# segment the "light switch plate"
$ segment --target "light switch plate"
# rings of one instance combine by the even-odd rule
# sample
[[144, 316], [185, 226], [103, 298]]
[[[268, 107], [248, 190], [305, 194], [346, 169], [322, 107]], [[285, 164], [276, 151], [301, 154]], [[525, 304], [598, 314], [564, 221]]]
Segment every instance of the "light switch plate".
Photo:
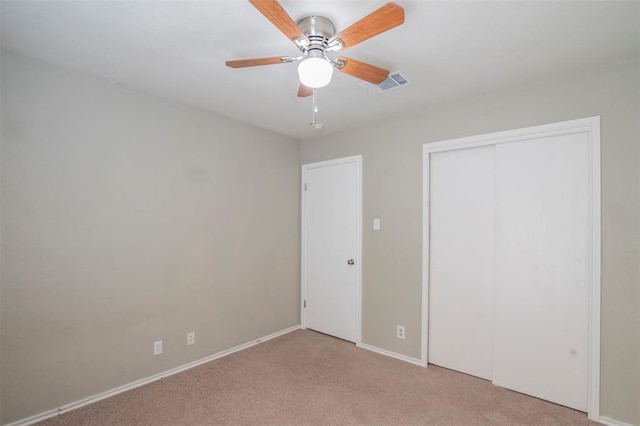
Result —
[[376, 230], [380, 230], [380, 219], [378, 218], [374, 218], [373, 221], [373, 229]]

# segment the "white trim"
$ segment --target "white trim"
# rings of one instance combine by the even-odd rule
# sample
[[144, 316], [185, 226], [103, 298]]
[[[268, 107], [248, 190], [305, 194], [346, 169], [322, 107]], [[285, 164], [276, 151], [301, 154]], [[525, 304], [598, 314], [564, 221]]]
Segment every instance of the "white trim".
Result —
[[430, 152], [427, 148], [428, 144], [424, 144], [423, 147], [423, 218], [422, 234], [423, 236], [422, 243], [422, 291], [421, 346], [421, 365], [426, 368], [428, 365], [428, 335], [429, 331], [428, 324], [429, 311], [428, 296], [428, 292], [429, 288], [428, 283], [429, 261], [430, 257], [429, 252], [430, 230], [429, 226], [430, 220], [429, 214], [430, 210], [429, 206], [430, 194], [429, 178], [430, 174]]
[[599, 422], [605, 425], [610, 426], [632, 426], [634, 425], [625, 422], [619, 421], [609, 417], [603, 416], [598, 419]]
[[254, 340], [197, 360], [165, 371], [112, 389], [68, 404], [62, 406], [56, 409], [46, 411], [24, 419], [16, 421], [4, 426], [27, 426], [85, 406], [142, 386], [187, 370], [259, 344], [299, 329], [301, 328], [297, 325]]
[[300, 320], [301, 328], [305, 330], [305, 314], [304, 302], [306, 298], [306, 278], [305, 274], [306, 266], [306, 231], [306, 212], [305, 208], [306, 194], [305, 187], [307, 170], [313, 169], [351, 163], [356, 163], [358, 168], [357, 222], [357, 226], [356, 281], [356, 339], [354, 343], [360, 345], [362, 336], [361, 330], [362, 318], [362, 236], [363, 211], [362, 209], [363, 179], [362, 155], [353, 156], [312, 163], [302, 165], [301, 192], [301, 300], [300, 304], [301, 314]]
[[429, 161], [431, 153], [511, 142], [527, 139], [539, 138], [572, 133], [587, 132], [589, 136], [590, 160], [590, 179], [589, 185], [591, 210], [590, 215], [590, 256], [591, 274], [590, 279], [592, 283], [589, 304], [589, 350], [588, 395], [588, 416], [590, 420], [603, 421], [599, 416], [600, 382], [600, 316], [601, 262], [601, 209], [600, 116], [549, 124], [436, 142], [423, 145], [423, 210], [422, 309], [421, 364], [426, 367], [428, 363], [428, 332], [429, 248]]
[[499, 144], [535, 138], [545, 138], [550, 136], [581, 132], [581, 131], [594, 132], [595, 129], [599, 130], [599, 116], [581, 119], [571, 120], [562, 122], [497, 132], [493, 133], [460, 138], [424, 144], [423, 146], [427, 151], [432, 152], [449, 151], [455, 149], [459, 149]]
[[366, 344], [361, 343], [356, 345], [358, 347], [364, 349], [383, 355], [393, 358], [416, 365], [421, 366], [423, 365], [421, 359], [411, 357], [397, 353]]
[[600, 145], [600, 116], [587, 119], [590, 125], [587, 130], [591, 146], [590, 153], [590, 165], [591, 229], [590, 253], [591, 275], [590, 279], [592, 283], [590, 297], [588, 333], [589, 331], [589, 360], [588, 417], [597, 422], [600, 418], [600, 342], [601, 304], [601, 168]]

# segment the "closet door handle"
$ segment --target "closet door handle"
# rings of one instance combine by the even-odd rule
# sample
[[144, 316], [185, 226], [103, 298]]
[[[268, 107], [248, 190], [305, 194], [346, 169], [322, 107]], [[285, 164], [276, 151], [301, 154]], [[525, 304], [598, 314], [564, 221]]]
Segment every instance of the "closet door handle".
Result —
[[347, 262], [348, 265], [354, 265], [355, 263], [354, 259], [349, 259]]

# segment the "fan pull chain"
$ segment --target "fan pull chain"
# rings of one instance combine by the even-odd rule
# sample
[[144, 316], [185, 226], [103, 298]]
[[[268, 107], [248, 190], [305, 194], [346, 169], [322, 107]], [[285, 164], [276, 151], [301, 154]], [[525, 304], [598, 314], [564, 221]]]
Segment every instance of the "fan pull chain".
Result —
[[317, 98], [317, 88], [313, 88], [313, 99], [312, 97], [313, 103], [313, 108], [312, 117], [314, 124], [315, 122], [315, 115], [318, 111]]
[[315, 115], [318, 111], [317, 92], [317, 88], [313, 88], [313, 96], [312, 117], [312, 121], [310, 124], [313, 128], [315, 130], [323, 130], [324, 128], [324, 124], [317, 122], [316, 123]]

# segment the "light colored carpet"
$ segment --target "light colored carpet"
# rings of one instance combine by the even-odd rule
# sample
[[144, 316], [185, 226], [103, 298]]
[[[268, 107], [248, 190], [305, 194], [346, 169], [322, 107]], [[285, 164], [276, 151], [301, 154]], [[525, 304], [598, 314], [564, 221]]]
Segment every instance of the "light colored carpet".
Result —
[[587, 421], [586, 414], [495, 386], [487, 381], [432, 365], [426, 369], [355, 347], [350, 343], [308, 330], [300, 330], [184, 372], [45, 421], [40, 425], [203, 425], [226, 424], [364, 424], [387, 425], [410, 424], [435, 425], [577, 425], [598, 424]]

